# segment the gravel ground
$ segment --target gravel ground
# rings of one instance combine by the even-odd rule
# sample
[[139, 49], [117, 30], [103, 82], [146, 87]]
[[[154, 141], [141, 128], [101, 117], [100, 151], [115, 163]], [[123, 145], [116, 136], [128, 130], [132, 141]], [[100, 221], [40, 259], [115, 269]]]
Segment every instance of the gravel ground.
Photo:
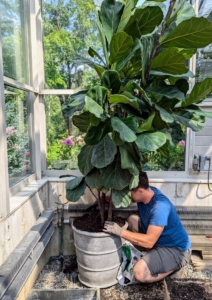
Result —
[[[73, 275], [77, 274], [77, 270], [76, 257], [73, 255], [69, 256], [65, 256], [63, 267], [63, 271], [60, 273], [60, 262], [57, 260], [51, 259], [41, 272], [34, 285], [33, 289], [56, 289], [85, 288], [85, 286], [78, 281], [73, 283]], [[101, 300], [164, 300], [164, 286], [163, 281], [157, 283], [151, 284], [139, 284], [131, 285], [124, 287], [118, 284], [115, 285], [109, 288], [103, 289], [100, 290]], [[207, 270], [195, 272], [191, 264], [185, 267], [185, 270], [183, 280], [185, 277], [185, 281], [189, 279], [202, 279], [212, 279], [212, 271]], [[210, 298], [201, 298], [204, 299], [212, 299]], [[196, 300], [198, 299], [193, 299], [189, 298], [192, 300]], [[183, 298], [177, 298], [180, 299], [185, 299]]]
[[198, 271], [194, 271], [193, 267], [190, 264], [185, 267], [185, 272], [183, 278], [201, 279], [212, 279], [212, 270]]

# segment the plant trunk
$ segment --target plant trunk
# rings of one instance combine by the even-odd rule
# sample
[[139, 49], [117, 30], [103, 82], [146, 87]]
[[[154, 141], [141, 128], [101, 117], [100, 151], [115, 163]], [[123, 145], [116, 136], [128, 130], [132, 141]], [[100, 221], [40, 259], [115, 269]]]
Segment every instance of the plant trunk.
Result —
[[106, 194], [104, 193], [102, 193], [101, 202], [102, 209], [102, 213], [101, 220], [103, 218], [104, 219], [105, 214], [105, 210], [106, 198]]
[[[100, 213], [101, 219], [101, 224], [102, 228], [104, 224], [104, 219], [105, 205], [103, 207], [103, 195], [101, 198], [101, 194], [99, 190], [98, 192], [98, 205]], [[105, 195], [103, 192], [104, 196], [105, 198]]]
[[107, 219], [108, 221], [112, 221], [112, 214], [113, 210], [112, 195], [112, 190], [111, 193], [109, 200], [108, 215]]

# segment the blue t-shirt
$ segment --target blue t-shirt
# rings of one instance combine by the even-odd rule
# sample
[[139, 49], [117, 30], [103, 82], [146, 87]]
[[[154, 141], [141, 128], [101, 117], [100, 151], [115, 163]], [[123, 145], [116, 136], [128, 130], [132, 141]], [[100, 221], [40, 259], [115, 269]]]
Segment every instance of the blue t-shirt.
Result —
[[174, 206], [169, 199], [156, 188], [151, 186], [150, 188], [154, 191], [154, 196], [148, 204], [144, 204], [140, 202], [137, 203], [138, 207], [139, 214], [141, 221], [142, 232], [146, 233], [149, 225], [164, 226], [164, 229], [161, 235], [155, 245], [157, 246], [174, 247], [178, 248], [180, 251], [184, 251], [190, 248], [191, 244], [187, 233], [183, 226]]

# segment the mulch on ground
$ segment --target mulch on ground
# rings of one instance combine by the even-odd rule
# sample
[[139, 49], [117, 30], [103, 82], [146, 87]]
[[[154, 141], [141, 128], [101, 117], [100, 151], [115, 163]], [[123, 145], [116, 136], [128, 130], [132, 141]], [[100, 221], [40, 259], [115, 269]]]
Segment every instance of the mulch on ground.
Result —
[[168, 291], [170, 295], [170, 300], [187, 300], [185, 299], [194, 300], [211, 300], [212, 298], [212, 284], [211, 280], [203, 279], [174, 279], [167, 277], [166, 280]]

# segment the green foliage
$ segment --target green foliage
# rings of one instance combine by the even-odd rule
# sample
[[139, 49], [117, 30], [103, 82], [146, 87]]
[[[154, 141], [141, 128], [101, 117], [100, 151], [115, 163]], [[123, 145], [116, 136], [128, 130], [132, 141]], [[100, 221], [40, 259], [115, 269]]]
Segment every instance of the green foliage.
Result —
[[[188, 127], [195, 131], [203, 129], [206, 116], [212, 118], [212, 114], [199, 109], [197, 105], [212, 89], [211, 79], [206, 79], [195, 86], [189, 97], [187, 94], [189, 78], [195, 75], [187, 69], [187, 60], [191, 53], [195, 53], [198, 47], [204, 47], [212, 42], [212, 25], [207, 19], [194, 17], [194, 12], [191, 5], [180, 0], [172, 0], [165, 18], [160, 4], [147, 1], [138, 9], [129, 1], [104, 0], [98, 15], [99, 40], [102, 45], [102, 62], [93, 66], [101, 80], [101, 86], [94, 86], [82, 96], [81, 101], [83, 114], [86, 114], [86, 120], [88, 127], [85, 136], [85, 141], [89, 148], [89, 153], [83, 161], [86, 167], [84, 171], [80, 160], [85, 147], [79, 155], [79, 164], [84, 175], [86, 184], [91, 188], [96, 188], [100, 191], [111, 189], [113, 204], [117, 207], [130, 205], [129, 189], [136, 185], [140, 169], [149, 168], [153, 161], [160, 170], [162, 164], [167, 171], [174, 167], [179, 170], [183, 169], [182, 159], [184, 155], [184, 147], [178, 143], [183, 139], [184, 133], [183, 126]], [[67, 114], [75, 109], [80, 110], [79, 103], [75, 101], [73, 95], [70, 108], [66, 107]], [[68, 189], [67, 199], [73, 201], [72, 190]], [[91, 57], [98, 56], [98, 50], [90, 50]], [[99, 93], [101, 87], [108, 92]], [[75, 126], [82, 127], [77, 121]]]
[[[68, 101], [68, 97], [66, 101], [65, 98], [67, 96], [58, 96], [52, 95], [50, 96], [45, 96], [46, 123], [47, 141], [47, 165], [48, 169], [67, 170], [74, 169], [78, 169], [77, 162], [77, 157], [80, 151], [84, 144], [83, 133], [78, 128], [74, 126], [74, 119], [80, 116], [76, 115], [70, 118], [69, 115], [65, 120], [61, 110], [61, 103]], [[72, 142], [72, 145], [68, 146], [63, 141], [69, 138]], [[69, 123], [70, 135], [67, 129], [67, 121]]]
[[54, 142], [50, 144], [49, 142], [47, 145], [47, 165], [48, 169], [66, 170], [77, 169], [78, 169], [77, 164], [77, 156], [79, 155], [81, 148], [85, 145], [84, 141], [83, 136], [78, 134], [77, 136], [70, 136], [69, 137], [67, 133], [60, 135], [60, 140], [56, 140], [54, 137]]
[[88, 88], [93, 85], [98, 83], [98, 77], [91, 68], [86, 65], [86, 63], [78, 63], [80, 56], [85, 56], [85, 61], [88, 59], [87, 50], [92, 44], [98, 51], [100, 44], [96, 37], [96, 28], [95, 21], [96, 9], [93, 0], [72, 0], [70, 1], [58, 0], [53, 3], [50, 1], [43, 1], [43, 10], [42, 10], [44, 38], [44, 56], [45, 70], [46, 88], [59, 89], [67, 89]]
[[174, 170], [179, 171], [183, 171], [185, 167], [185, 144], [183, 141], [178, 144], [180, 145], [172, 146], [167, 142], [164, 146], [164, 148], [154, 152], [144, 151], [143, 154], [145, 160], [146, 158], [147, 162], [143, 167], [143, 170], [146, 171], [150, 170], [155, 171], [170, 171]]
[[30, 172], [31, 168], [29, 141], [28, 125], [27, 118], [27, 111], [26, 98], [24, 92], [13, 88], [5, 88], [8, 90], [6, 94], [5, 100], [6, 112], [6, 130], [7, 146], [8, 168], [9, 176], [11, 184], [15, 183], [20, 180], [20, 178], [25, 176]]

